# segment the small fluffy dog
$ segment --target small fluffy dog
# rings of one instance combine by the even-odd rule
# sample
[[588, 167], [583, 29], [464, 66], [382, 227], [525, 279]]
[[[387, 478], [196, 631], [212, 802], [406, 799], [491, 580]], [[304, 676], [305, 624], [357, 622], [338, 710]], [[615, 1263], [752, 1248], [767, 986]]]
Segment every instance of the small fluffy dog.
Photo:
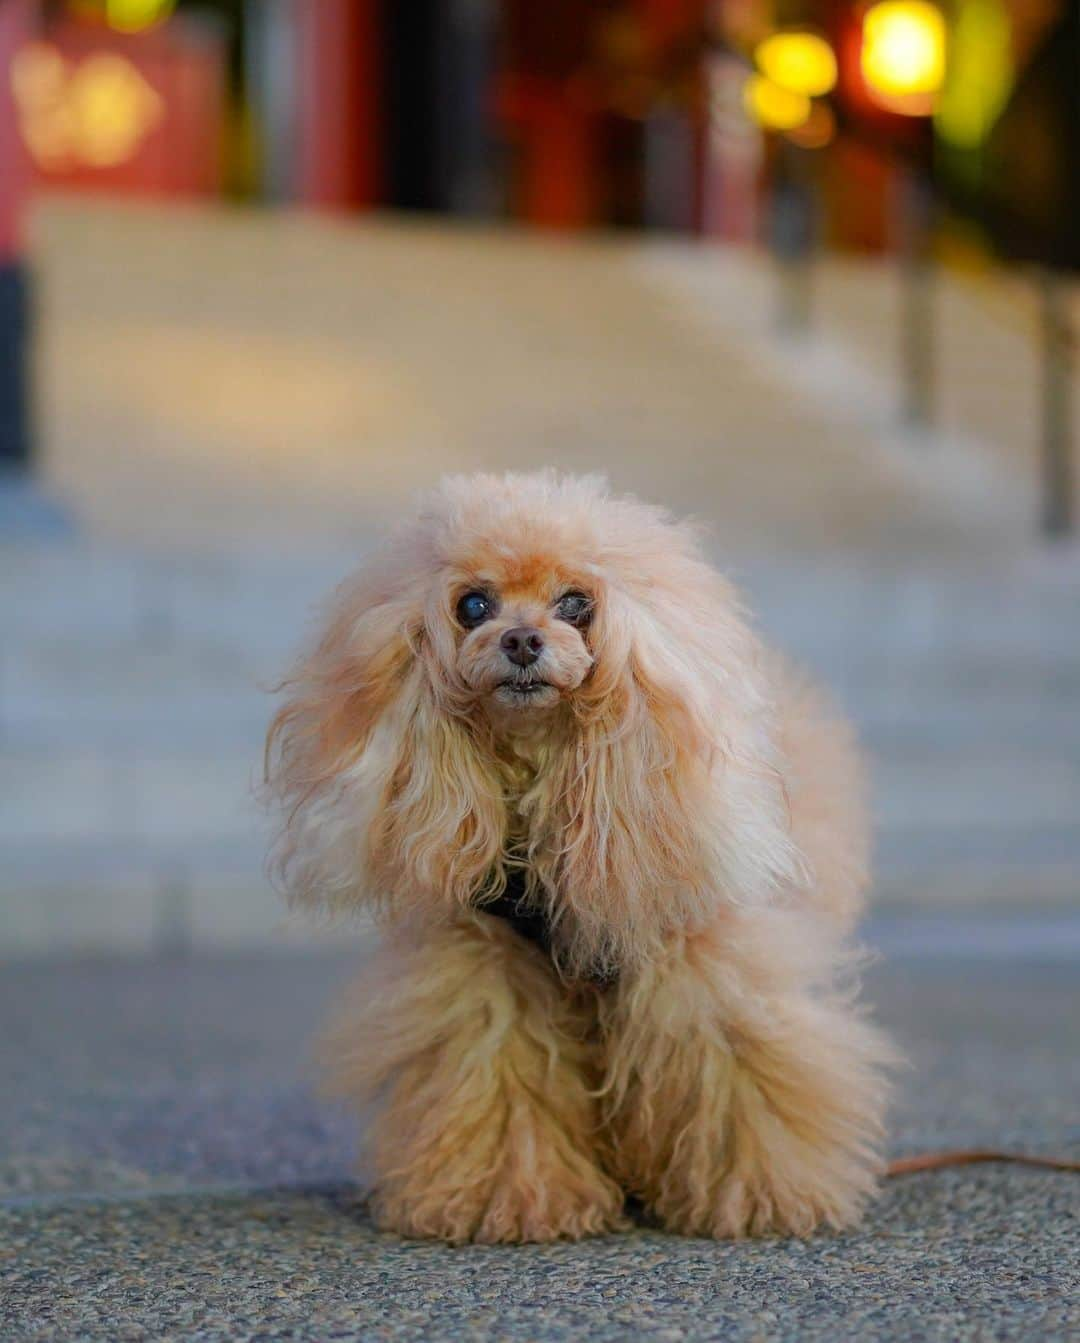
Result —
[[860, 778], [848, 731], [751, 631], [730, 586], [702, 559], [692, 529], [633, 499], [611, 497], [602, 481], [545, 474], [447, 479], [392, 544], [341, 590], [323, 639], [298, 669], [268, 734], [268, 781], [284, 812], [275, 865], [292, 900], [336, 911], [372, 910], [384, 926], [387, 944], [329, 1036], [334, 1086], [360, 1104], [379, 1101], [369, 1143], [378, 1223], [405, 1235], [493, 1243], [575, 1238], [621, 1227], [628, 1195], [671, 1231], [722, 1237], [851, 1225], [876, 1186], [888, 1048], [838, 981], [867, 870]]

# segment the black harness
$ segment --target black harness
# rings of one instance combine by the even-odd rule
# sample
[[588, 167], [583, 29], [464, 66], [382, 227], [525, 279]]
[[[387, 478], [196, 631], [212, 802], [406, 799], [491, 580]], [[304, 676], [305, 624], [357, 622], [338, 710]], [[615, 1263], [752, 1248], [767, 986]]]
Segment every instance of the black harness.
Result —
[[506, 921], [520, 936], [536, 945], [550, 958], [552, 950], [551, 926], [545, 913], [530, 906], [528, 901], [525, 871], [517, 866], [507, 869], [505, 890], [498, 897], [478, 905], [480, 911]]
[[[478, 911], [503, 920], [520, 936], [539, 948], [554, 966], [552, 928], [546, 912], [530, 905], [527, 892], [525, 871], [519, 867], [507, 868], [505, 890], [496, 898], [476, 905]], [[587, 982], [599, 989], [607, 988], [615, 982], [618, 974], [610, 969], [597, 966], [587, 975]]]

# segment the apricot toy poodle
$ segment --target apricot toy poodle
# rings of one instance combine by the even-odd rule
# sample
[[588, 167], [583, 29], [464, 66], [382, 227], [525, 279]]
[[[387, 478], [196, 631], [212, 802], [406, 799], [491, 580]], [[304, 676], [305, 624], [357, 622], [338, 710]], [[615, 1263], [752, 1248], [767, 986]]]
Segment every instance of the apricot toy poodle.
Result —
[[325, 1051], [334, 1088], [374, 1114], [366, 1140], [378, 1224], [405, 1235], [459, 1242], [522, 1242], [581, 1237], [623, 1227], [628, 1197], [670, 1231], [721, 1238], [852, 1225], [877, 1185], [889, 1047], [854, 1004], [849, 939], [866, 879], [867, 832], [859, 767], [847, 726], [753, 633], [730, 585], [702, 558], [693, 529], [634, 499], [613, 497], [602, 480], [549, 473], [448, 478], [386, 548], [340, 589], [322, 639], [295, 671], [267, 739], [267, 781], [282, 818], [273, 864], [292, 901], [330, 911], [371, 911], [382, 928], [382, 946], [329, 1032]]

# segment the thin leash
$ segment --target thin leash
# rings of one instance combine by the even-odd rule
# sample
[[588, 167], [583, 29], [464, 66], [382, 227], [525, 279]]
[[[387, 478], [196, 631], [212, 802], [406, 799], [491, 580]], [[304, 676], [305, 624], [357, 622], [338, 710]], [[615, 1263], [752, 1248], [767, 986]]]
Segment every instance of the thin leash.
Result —
[[887, 1165], [885, 1172], [886, 1178], [976, 1164], [1001, 1163], [1016, 1164], [1073, 1173], [1080, 1173], [1080, 1160], [993, 1149], [972, 1148], [923, 1153], [894, 1160]]

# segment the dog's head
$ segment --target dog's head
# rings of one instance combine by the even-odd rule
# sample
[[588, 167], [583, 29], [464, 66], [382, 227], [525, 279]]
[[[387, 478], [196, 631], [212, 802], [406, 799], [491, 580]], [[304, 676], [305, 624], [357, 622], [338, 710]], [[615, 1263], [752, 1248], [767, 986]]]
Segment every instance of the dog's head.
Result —
[[287, 808], [278, 866], [292, 895], [333, 907], [369, 902], [391, 911], [469, 903], [500, 885], [511, 832], [556, 920], [570, 914], [581, 956], [628, 955], [665, 925], [665, 908], [685, 920], [705, 910], [725, 881], [746, 898], [791, 874], [768, 728], [769, 707], [757, 666], [756, 646], [728, 584], [700, 557], [693, 530], [634, 500], [612, 498], [601, 479], [541, 475], [456, 477], [445, 482], [392, 544], [339, 592], [327, 632], [288, 685], [292, 694], [274, 719], [268, 744], [268, 781]]
[[476, 477], [449, 481], [420, 520], [428, 582], [423, 614], [417, 613], [417, 631], [429, 654], [426, 664], [435, 689], [449, 709], [503, 737], [553, 731], [552, 717], [560, 707], [569, 705], [593, 671], [604, 598], [603, 556], [595, 527], [581, 511], [580, 484], [576, 501], [566, 483], [543, 477], [505, 478]]

